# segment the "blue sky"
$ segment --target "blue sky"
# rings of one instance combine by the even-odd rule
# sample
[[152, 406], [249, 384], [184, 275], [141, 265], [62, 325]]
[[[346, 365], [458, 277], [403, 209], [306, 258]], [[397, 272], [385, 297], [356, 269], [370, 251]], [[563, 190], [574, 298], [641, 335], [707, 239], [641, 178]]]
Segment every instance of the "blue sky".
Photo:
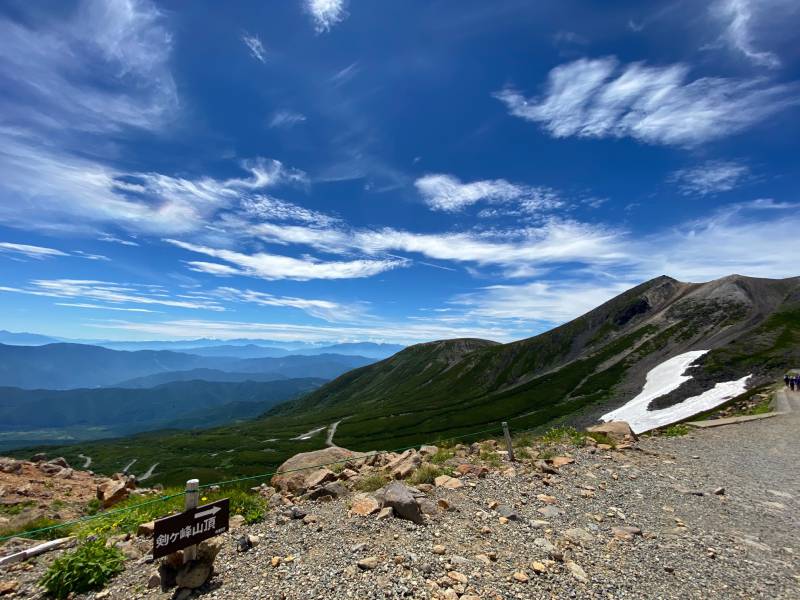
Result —
[[546, 2], [295, 0], [241, 3], [124, 1], [30, 2], [10, 0], [0, 13], [0, 328], [79, 338], [133, 339], [256, 338], [275, 340], [412, 342], [468, 335], [506, 341], [529, 336], [576, 316], [637, 283], [664, 273], [686, 281], [703, 281], [733, 273], [776, 278], [800, 275], [800, 206], [797, 181], [800, 128], [800, 6], [790, 0], [717, 0], [713, 2]]

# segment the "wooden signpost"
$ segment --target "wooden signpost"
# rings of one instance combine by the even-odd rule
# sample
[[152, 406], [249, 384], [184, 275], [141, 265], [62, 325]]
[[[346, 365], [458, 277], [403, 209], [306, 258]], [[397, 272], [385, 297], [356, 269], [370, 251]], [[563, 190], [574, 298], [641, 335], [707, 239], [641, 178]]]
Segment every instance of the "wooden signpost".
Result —
[[[156, 559], [170, 554], [180, 549], [188, 548], [183, 557], [188, 561], [196, 557], [196, 545], [202, 541], [228, 531], [230, 510], [228, 498], [211, 503], [201, 506], [188, 507], [184, 512], [155, 521], [154, 534], [153, 558]], [[187, 492], [187, 505], [193, 503]]]

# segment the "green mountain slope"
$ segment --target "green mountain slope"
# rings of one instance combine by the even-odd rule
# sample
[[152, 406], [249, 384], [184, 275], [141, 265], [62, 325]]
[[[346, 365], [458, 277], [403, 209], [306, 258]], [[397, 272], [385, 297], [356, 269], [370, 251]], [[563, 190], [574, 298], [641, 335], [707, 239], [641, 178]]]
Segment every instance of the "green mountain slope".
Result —
[[711, 350], [694, 370], [695, 380], [670, 395], [673, 403], [725, 381], [753, 373], [752, 386], [775, 379], [786, 368], [800, 364], [800, 278], [771, 280], [733, 276], [702, 284], [684, 283], [662, 276], [634, 288], [578, 318], [541, 335], [509, 344], [470, 339], [448, 340], [412, 346], [383, 361], [350, 371], [306, 396], [276, 407], [256, 421], [191, 434], [149, 435], [79, 450], [98, 457], [98, 468], [112, 470], [133, 453], [146, 454], [157, 444], [164, 467], [160, 477], [175, 482], [201, 467], [205, 477], [251, 475], [268, 470], [293, 453], [324, 445], [323, 431], [306, 440], [291, 440], [303, 433], [338, 422], [335, 443], [357, 450], [398, 447], [475, 432], [507, 419], [514, 430], [542, 427], [560, 421], [587, 422], [631, 399], [642, 387], [647, 371], [670, 357], [691, 350]]

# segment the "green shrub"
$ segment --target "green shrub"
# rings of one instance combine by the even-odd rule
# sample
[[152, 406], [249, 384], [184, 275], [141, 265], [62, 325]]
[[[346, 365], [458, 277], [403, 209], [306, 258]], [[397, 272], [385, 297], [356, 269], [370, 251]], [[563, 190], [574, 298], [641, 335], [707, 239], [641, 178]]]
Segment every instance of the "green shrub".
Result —
[[549, 448], [546, 448], [541, 451], [540, 451], [538, 455], [540, 459], [546, 460], [550, 460], [556, 456], [556, 452]]
[[355, 489], [364, 492], [372, 492], [381, 488], [388, 482], [388, 478], [385, 475], [378, 473], [373, 474], [358, 480], [355, 484]]
[[424, 465], [415, 471], [409, 480], [412, 485], [427, 484], [433, 484], [436, 477], [445, 474], [444, 470], [437, 466], [431, 465]]
[[532, 456], [527, 447], [523, 447], [515, 450], [515, 458], [525, 460], [532, 458]]
[[522, 434], [515, 435], [512, 440], [512, 444], [514, 448], [519, 448], [528, 447], [532, 445], [534, 441], [534, 436], [530, 433], [520, 433]]
[[71, 593], [79, 594], [103, 588], [107, 582], [124, 569], [124, 556], [118, 549], [105, 546], [104, 540], [100, 539], [81, 544], [76, 550], [66, 553], [54, 561], [39, 582], [51, 596], [60, 599], [67, 598]]

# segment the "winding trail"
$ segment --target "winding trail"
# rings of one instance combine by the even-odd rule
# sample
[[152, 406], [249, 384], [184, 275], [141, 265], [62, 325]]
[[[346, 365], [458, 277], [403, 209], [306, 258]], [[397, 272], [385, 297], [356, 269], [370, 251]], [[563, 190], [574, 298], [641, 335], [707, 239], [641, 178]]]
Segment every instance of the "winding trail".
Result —
[[333, 442], [333, 438], [335, 434], [336, 430], [338, 426], [342, 420], [333, 423], [329, 426], [325, 443], [329, 447], [335, 447], [335, 444]]
[[125, 474], [127, 474], [131, 467], [137, 462], [138, 458], [135, 458], [129, 462], [123, 469], [122, 472]]
[[159, 464], [160, 463], [154, 463], [142, 476], [138, 477], [137, 476], [137, 481], [142, 482], [140, 481], [144, 481], [148, 479], [152, 476], [155, 469]]
[[83, 454], [78, 454], [78, 457], [85, 461], [84, 462], [81, 467], [83, 469], [88, 469], [92, 463], [92, 458]]

